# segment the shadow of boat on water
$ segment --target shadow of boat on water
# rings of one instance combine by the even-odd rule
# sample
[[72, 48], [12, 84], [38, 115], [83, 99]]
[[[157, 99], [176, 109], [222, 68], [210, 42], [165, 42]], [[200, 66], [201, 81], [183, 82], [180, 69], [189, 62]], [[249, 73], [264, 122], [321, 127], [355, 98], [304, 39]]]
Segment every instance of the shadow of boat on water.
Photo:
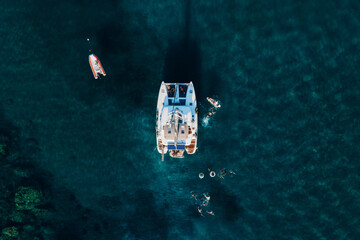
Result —
[[184, 34], [179, 38], [174, 38], [169, 40], [167, 52], [165, 58], [164, 70], [163, 79], [164, 82], [169, 82], [186, 83], [191, 81], [195, 84], [195, 89], [201, 89], [201, 60], [200, 47], [197, 39], [190, 36], [191, 20], [191, 0], [187, 0], [184, 7], [185, 7], [184, 15], [185, 19]]

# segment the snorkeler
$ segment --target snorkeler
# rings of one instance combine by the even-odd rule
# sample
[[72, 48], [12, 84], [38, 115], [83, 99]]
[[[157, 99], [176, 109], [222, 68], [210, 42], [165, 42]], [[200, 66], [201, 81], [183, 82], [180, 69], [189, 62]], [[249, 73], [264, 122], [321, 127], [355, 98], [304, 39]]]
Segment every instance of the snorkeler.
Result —
[[212, 210], [210, 211], [205, 211], [209, 214], [215, 216], [214, 212]]
[[193, 192], [192, 194], [192, 197], [196, 200], [197, 200], [196, 196]]
[[212, 116], [216, 113], [214, 110], [213, 110], [209, 112], [206, 117], [208, 118]]
[[232, 174], [236, 175], [236, 174], [233, 170], [229, 170], [229, 173]]
[[208, 201], [210, 200], [210, 195], [207, 193], [203, 193], [204, 196], [207, 202]]
[[199, 200], [201, 203], [201, 205], [205, 207], [209, 204], [210, 196], [208, 193], [202, 193], [199, 198]]
[[226, 171], [225, 167], [224, 169], [220, 170], [219, 174], [218, 175], [219, 178], [224, 178], [225, 177], [227, 172]]
[[203, 211], [199, 206], [197, 208], [199, 213], [200, 213], [201, 216], [203, 216], [202, 210]]

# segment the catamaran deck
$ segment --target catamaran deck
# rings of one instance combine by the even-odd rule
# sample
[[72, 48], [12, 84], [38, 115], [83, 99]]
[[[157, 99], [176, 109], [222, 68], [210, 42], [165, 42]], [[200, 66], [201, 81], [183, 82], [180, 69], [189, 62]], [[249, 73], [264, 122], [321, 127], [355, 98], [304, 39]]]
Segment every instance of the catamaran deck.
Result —
[[157, 119], [156, 132], [158, 149], [159, 153], [165, 153], [169, 150], [176, 151], [182, 151], [186, 150], [188, 154], [192, 154], [196, 152], [197, 135], [198, 127], [197, 106], [195, 92], [192, 82], [188, 83], [166, 83], [162, 82], [159, 93], [157, 108]]

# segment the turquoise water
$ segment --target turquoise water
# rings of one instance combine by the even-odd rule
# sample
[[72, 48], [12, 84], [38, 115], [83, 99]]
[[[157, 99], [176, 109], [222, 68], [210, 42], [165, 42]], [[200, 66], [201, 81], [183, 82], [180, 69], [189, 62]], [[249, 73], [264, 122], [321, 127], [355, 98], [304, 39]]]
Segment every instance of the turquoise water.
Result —
[[[360, 210], [359, 143], [360, 137], [359, 116], [360, 88], [359, 77], [360, 4], [355, 1], [161, 1], [66, 1], [22, 2], [7, 1], [1, 4], [0, 47], [2, 55], [1, 68], [0, 116], [10, 125], [3, 124], [2, 128], [14, 127], [33, 165], [47, 173], [42, 181], [52, 192], [51, 202], [56, 212], [53, 222], [62, 222], [49, 234], [38, 232], [38, 239], [360, 239]], [[164, 164], [155, 148], [155, 116], [157, 96], [161, 81], [172, 82], [194, 82], [201, 116], [205, 116], [209, 107], [206, 96], [221, 99], [222, 106], [206, 127], [199, 124], [199, 152], [182, 160], [166, 158]], [[100, 80], [94, 80], [88, 62], [88, 36], [92, 41], [94, 53], [99, 57], [108, 76]], [[199, 216], [196, 205], [191, 196], [192, 190], [196, 193], [210, 192], [210, 207], [216, 214]], [[223, 168], [236, 170], [237, 176], [211, 179], [207, 174], [202, 181], [197, 176], [209, 168], [218, 171]], [[35, 142], [37, 150], [27, 150]]]

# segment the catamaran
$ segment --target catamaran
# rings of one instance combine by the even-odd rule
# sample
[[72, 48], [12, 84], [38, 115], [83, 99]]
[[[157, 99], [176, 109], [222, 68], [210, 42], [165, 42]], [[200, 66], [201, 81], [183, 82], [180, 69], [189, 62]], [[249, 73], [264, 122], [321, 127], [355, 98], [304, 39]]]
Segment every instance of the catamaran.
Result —
[[166, 83], [162, 82], [159, 92], [157, 105], [156, 118], [156, 132], [157, 148], [158, 152], [162, 154], [162, 161], [164, 161], [164, 156], [169, 150], [169, 155], [174, 158], [183, 158], [185, 150], [189, 154], [194, 154], [197, 149], [198, 119], [197, 103], [196, 99], [195, 90], [192, 82], [188, 83]]

